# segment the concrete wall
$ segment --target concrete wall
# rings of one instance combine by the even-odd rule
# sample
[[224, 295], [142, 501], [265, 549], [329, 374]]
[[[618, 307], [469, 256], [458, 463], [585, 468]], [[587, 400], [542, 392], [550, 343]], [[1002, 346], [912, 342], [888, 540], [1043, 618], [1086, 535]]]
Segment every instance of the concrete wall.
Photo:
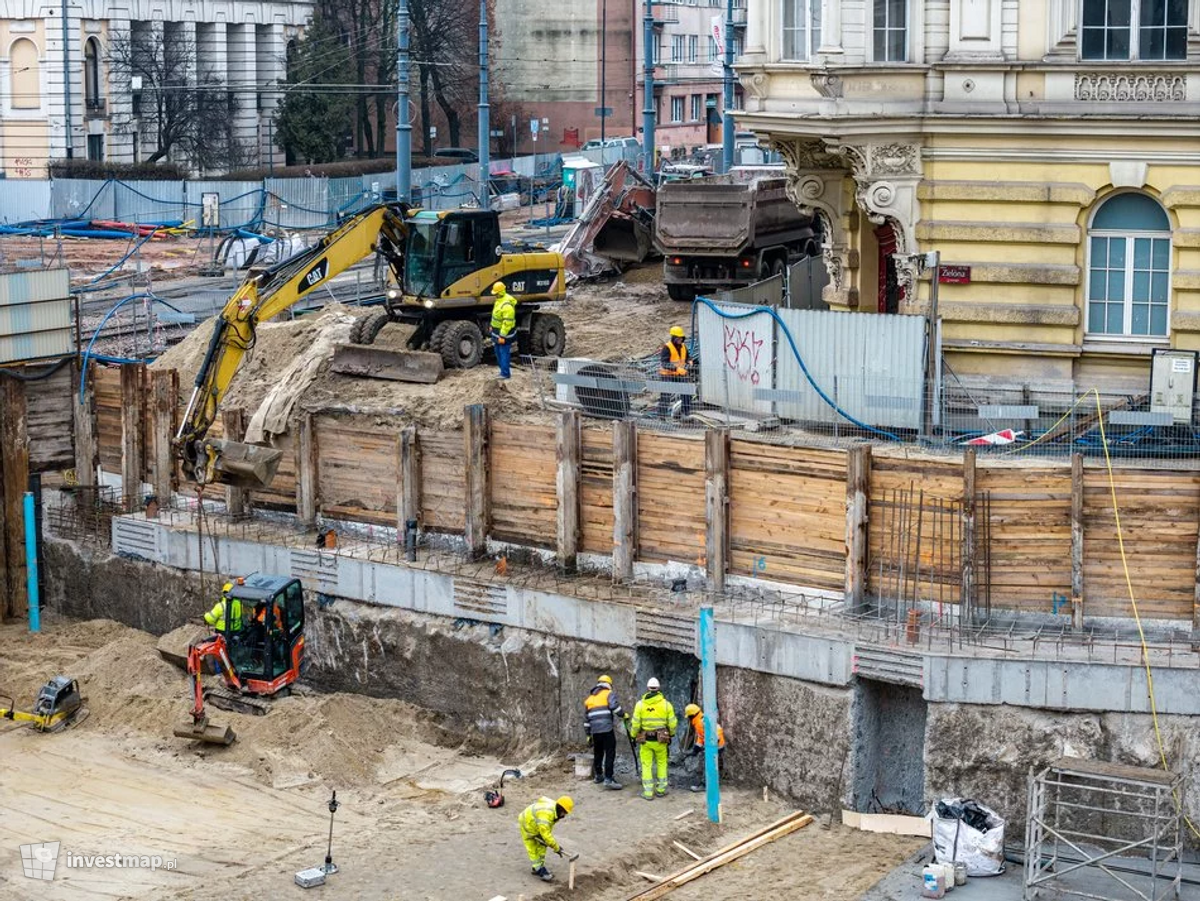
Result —
[[927, 706], [919, 689], [859, 678], [856, 685], [853, 715], [853, 764], [854, 780], [849, 806], [858, 811], [903, 810], [919, 816], [925, 812], [925, 792], [924, 777]]

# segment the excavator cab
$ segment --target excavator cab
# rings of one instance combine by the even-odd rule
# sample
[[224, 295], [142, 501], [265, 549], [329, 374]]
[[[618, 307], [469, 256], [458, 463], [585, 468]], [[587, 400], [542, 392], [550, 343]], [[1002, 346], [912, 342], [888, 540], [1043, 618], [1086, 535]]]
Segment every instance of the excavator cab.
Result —
[[482, 269], [489, 269], [499, 264], [500, 228], [496, 213], [482, 210], [456, 210], [442, 213], [426, 211], [415, 213], [408, 221], [410, 228], [405, 257], [404, 293], [416, 298], [441, 297], [451, 286]]

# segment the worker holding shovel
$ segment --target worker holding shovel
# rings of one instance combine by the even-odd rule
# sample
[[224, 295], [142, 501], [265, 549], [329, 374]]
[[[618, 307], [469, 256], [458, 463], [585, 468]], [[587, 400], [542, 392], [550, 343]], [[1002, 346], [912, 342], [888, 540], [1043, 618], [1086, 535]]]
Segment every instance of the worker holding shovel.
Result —
[[521, 836], [529, 858], [533, 875], [546, 882], [553, 881], [553, 874], [544, 866], [547, 850], [553, 851], [561, 857], [565, 855], [570, 862], [578, 859], [578, 854], [566, 852], [554, 837], [552, 831], [555, 824], [572, 812], [574, 804], [572, 797], [564, 795], [555, 800], [548, 797], [541, 797], [524, 809], [518, 818]]

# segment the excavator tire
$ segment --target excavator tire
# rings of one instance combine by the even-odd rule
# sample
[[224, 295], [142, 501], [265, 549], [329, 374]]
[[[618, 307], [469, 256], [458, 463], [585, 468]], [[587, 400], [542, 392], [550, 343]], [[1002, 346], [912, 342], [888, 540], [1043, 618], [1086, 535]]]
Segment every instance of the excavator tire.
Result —
[[439, 349], [445, 367], [451, 369], [471, 369], [481, 361], [483, 349], [483, 336], [476, 322], [468, 320], [459, 320], [447, 323], [448, 327], [442, 337]]
[[361, 344], [368, 345], [373, 344], [380, 331], [389, 321], [389, 317], [386, 311], [377, 311], [355, 321], [350, 333], [350, 342], [354, 344]]
[[560, 357], [565, 349], [565, 327], [561, 318], [554, 314], [538, 313], [533, 315], [533, 319], [530, 329], [530, 351], [533, 356], [544, 357]]
[[451, 321], [441, 321], [433, 329], [429, 339], [428, 348], [429, 352], [440, 355], [442, 354], [442, 344], [446, 333], [452, 323]]

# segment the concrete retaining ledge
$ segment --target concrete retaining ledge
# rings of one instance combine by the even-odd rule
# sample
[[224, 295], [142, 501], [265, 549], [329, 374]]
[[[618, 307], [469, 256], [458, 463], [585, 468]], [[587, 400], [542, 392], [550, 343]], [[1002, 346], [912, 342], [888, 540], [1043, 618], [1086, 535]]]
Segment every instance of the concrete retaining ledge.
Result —
[[[113, 520], [113, 550], [125, 557], [141, 558], [184, 571], [221, 569], [225, 573], [273, 572], [296, 575], [309, 590], [337, 598], [455, 619], [468, 619], [577, 640], [628, 648], [663, 647], [692, 654], [696, 653], [695, 615], [683, 605], [678, 611], [587, 599], [332, 553], [221, 537], [206, 537], [202, 550], [197, 533], [146, 519], [139, 514]], [[856, 677], [919, 687], [928, 702], [1012, 706], [1058, 711], [1149, 713], [1151, 708], [1144, 669], [1138, 665], [989, 657], [970, 653], [929, 653], [898, 647], [882, 647], [777, 622], [739, 623], [718, 609], [716, 626], [717, 664], [834, 687], [848, 687]], [[1200, 692], [1195, 692], [1196, 668], [1156, 668], [1153, 673], [1157, 709], [1160, 714], [1200, 715]]]

